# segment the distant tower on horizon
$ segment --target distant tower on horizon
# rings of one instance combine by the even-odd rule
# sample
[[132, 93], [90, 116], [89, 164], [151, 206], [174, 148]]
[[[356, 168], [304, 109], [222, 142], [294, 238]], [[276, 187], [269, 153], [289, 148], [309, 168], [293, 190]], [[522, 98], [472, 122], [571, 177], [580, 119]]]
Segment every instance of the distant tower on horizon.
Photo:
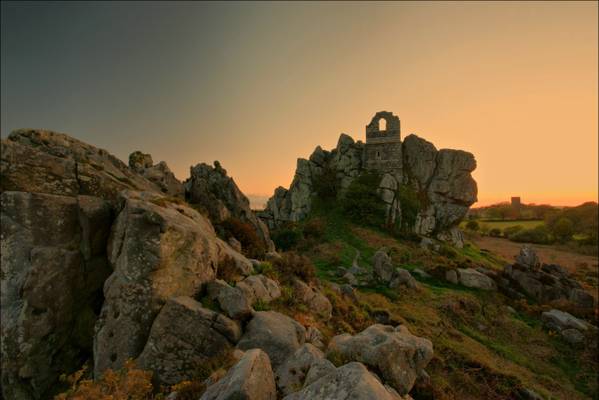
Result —
[[402, 167], [402, 148], [400, 126], [400, 119], [392, 113], [387, 111], [379, 111], [373, 117], [368, 125], [366, 125], [366, 140], [364, 152], [364, 160], [365, 168], [369, 170], [377, 170], [383, 172], [394, 172], [401, 173]]
[[513, 214], [515, 218], [519, 218], [520, 217], [521, 209], [521, 198], [518, 196], [514, 197], [511, 197], [511, 205]]

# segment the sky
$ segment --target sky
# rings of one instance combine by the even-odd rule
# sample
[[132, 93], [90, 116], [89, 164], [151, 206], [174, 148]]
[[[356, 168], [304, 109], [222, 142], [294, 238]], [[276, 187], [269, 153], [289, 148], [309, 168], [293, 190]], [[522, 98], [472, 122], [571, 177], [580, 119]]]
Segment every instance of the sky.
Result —
[[574, 205], [598, 198], [598, 2], [347, 2], [203, 2], [122, 2], [80, 2], [1, 2], [1, 135], [3, 139], [15, 128], [39, 128], [62, 132], [107, 150], [125, 161], [135, 149], [151, 154], [155, 162], [164, 160], [180, 180], [188, 178], [190, 165], [219, 160], [244, 193], [260, 203], [279, 186], [290, 186], [298, 157], [307, 158], [316, 146], [333, 149], [341, 132], [364, 141], [365, 126], [377, 111], [391, 111], [401, 118], [402, 137], [414, 133], [434, 143], [437, 148], [456, 148], [474, 153], [478, 166], [473, 175], [479, 185], [478, 206], [509, 200], [510, 196], [521, 196], [523, 202]]

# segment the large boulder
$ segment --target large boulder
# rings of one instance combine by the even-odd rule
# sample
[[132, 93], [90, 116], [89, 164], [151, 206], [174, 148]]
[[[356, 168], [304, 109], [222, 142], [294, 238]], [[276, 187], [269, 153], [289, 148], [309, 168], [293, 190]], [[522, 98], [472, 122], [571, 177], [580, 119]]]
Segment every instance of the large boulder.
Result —
[[91, 350], [94, 324], [100, 309], [104, 281], [111, 272], [106, 256], [106, 245], [113, 216], [108, 203], [100, 198], [89, 196], [62, 196], [50, 194], [5, 191], [0, 195], [1, 274], [0, 307], [1, 321], [1, 350], [2, 392], [5, 399], [48, 398], [60, 374], [77, 370]]
[[250, 316], [253, 310], [251, 307], [252, 305], [242, 290], [237, 287], [230, 286], [227, 282], [220, 280], [215, 280], [207, 284], [207, 294], [210, 300], [217, 302], [220, 308], [230, 317], [234, 319], [244, 319]]
[[275, 281], [261, 274], [259, 275], [253, 275], [248, 277], [237, 283], [236, 287], [242, 291], [249, 302], [252, 305], [259, 301], [265, 303], [267, 303], [280, 297], [281, 295], [281, 290], [279, 284]]
[[222, 315], [210, 310], [203, 308], [201, 304], [189, 297], [176, 297], [168, 300], [152, 323], [151, 331], [144, 348], [137, 360], [137, 364], [139, 368], [153, 371], [153, 378], [158, 385], [173, 385], [182, 381], [195, 378], [194, 373], [213, 357], [221, 357], [231, 351], [241, 336], [241, 329], [237, 323]]
[[277, 368], [305, 342], [306, 332], [304, 327], [294, 320], [282, 314], [272, 311], [262, 311], [254, 313], [254, 316], [247, 325], [243, 336], [237, 345], [238, 349], [245, 350], [259, 348], [263, 350], [267, 353], [274, 368]]
[[249, 200], [239, 189], [232, 178], [228, 176], [226, 170], [222, 168], [219, 162], [215, 160], [214, 167], [202, 163], [190, 168], [190, 177], [185, 183], [186, 197], [190, 203], [195, 203], [207, 211], [213, 223], [220, 224], [231, 218], [234, 218], [251, 225], [266, 251], [274, 251], [274, 245], [270, 237], [268, 228], [254, 213], [250, 208]]
[[94, 369], [96, 376], [108, 368], [120, 369], [128, 358], [136, 358], [143, 350], [154, 319], [168, 299], [175, 296], [193, 296], [199, 292], [204, 284], [215, 278], [219, 264], [226, 259], [232, 259], [236, 267], [248, 276], [252, 270], [251, 262], [217, 238], [211, 223], [195, 210], [180, 204], [171, 202], [156, 193], [124, 191], [121, 198], [118, 216], [113, 226], [108, 246], [109, 259], [114, 271], [104, 285], [105, 299], [97, 325], [94, 346]]
[[175, 176], [164, 161], [162, 161], [155, 165], [150, 154], [145, 154], [139, 151], [135, 151], [129, 155], [129, 167], [133, 170], [147, 179], [158, 187], [162, 193], [170, 196], [183, 198], [184, 194], [184, 189], [183, 185]]
[[358, 361], [380, 372], [384, 380], [401, 394], [408, 394], [415, 382], [431, 359], [433, 355], [433, 348], [430, 340], [412, 335], [404, 324], [395, 328], [388, 325], [375, 324], [354, 336], [346, 334], [335, 336], [329, 344], [327, 354], [333, 354], [346, 361]]
[[372, 260], [374, 276], [383, 282], [388, 283], [392, 279], [394, 271], [394, 266], [392, 261], [390, 257], [388, 256], [386, 248], [380, 248], [374, 255]]
[[363, 364], [356, 362], [350, 362], [323, 376], [301, 390], [284, 397], [284, 400], [391, 400], [401, 400], [402, 398], [392, 390], [385, 387], [376, 376], [370, 372]]
[[580, 331], [586, 331], [589, 325], [585, 321], [581, 320], [566, 312], [557, 309], [553, 309], [547, 312], [543, 312], [541, 318], [546, 326], [557, 331], [561, 331], [569, 328], [576, 329]]
[[524, 245], [521, 249], [519, 253], [516, 257], [516, 263], [522, 266], [527, 267], [534, 270], [538, 270], [540, 266], [540, 262], [535, 250], [529, 245]]
[[238, 363], [231, 368], [224, 377], [208, 388], [200, 398], [200, 400], [277, 400], [276, 388], [270, 361], [268, 355], [260, 349], [253, 349], [245, 352], [245, 353]]

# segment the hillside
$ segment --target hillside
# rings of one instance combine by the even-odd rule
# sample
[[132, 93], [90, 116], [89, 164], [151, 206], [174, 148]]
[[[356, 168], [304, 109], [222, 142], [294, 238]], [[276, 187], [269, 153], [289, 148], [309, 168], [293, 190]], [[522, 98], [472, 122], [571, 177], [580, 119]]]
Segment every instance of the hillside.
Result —
[[[291, 189], [277, 189], [265, 213], [254, 214], [246, 197], [220, 163], [194, 165], [186, 182], [177, 181], [165, 162], [155, 164], [149, 154], [133, 152], [127, 165], [106, 151], [61, 133], [28, 129], [15, 131], [1, 144], [2, 396], [7, 399], [199, 399], [203, 400], [458, 399], [597, 399], [597, 304], [590, 292], [598, 288], [577, 282], [578, 276], [538, 256], [530, 247], [523, 247], [515, 260], [506, 260], [467, 241], [457, 227], [477, 193], [470, 173], [475, 165], [473, 156], [457, 150], [438, 150], [418, 137], [392, 142], [407, 159], [396, 165], [397, 154], [389, 155], [397, 174], [364, 167], [362, 155], [369, 147], [343, 135], [337, 148], [299, 164]], [[430, 171], [421, 181], [415, 171]], [[321, 164], [317, 175], [312, 164]]]

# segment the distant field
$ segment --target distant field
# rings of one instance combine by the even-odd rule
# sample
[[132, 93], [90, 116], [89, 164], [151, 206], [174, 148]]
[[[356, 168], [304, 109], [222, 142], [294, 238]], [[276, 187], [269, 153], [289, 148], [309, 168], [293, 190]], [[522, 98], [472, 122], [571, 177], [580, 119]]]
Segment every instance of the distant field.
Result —
[[[489, 227], [489, 229], [498, 228], [502, 230], [508, 227], [520, 225], [527, 229], [533, 228], [544, 224], [544, 220], [520, 220], [498, 221], [491, 221], [477, 220], [480, 226], [485, 225]], [[461, 224], [461, 228], [465, 228], [467, 221], [463, 221]]]

